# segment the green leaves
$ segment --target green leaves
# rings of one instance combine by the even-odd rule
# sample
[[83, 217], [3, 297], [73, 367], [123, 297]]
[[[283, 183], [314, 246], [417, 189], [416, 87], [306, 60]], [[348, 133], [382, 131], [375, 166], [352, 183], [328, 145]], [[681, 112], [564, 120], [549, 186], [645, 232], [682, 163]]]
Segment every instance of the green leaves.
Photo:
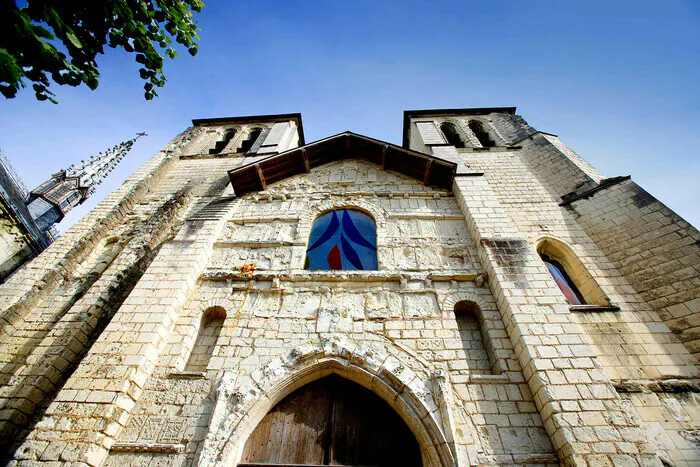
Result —
[[173, 41], [182, 46], [193, 56], [197, 53], [197, 25], [193, 18], [193, 12], [200, 12], [204, 5], [200, 0], [121, 0], [83, 1], [29, 0], [24, 8], [18, 8], [15, 2], [0, 2], [0, 90], [5, 98], [12, 98], [29, 82], [38, 100], [56, 102], [48, 88], [51, 83], [74, 86], [84, 84], [94, 90], [98, 85], [97, 55], [103, 53], [105, 45], [135, 54], [135, 61], [143, 66], [138, 69], [139, 76], [144, 80], [145, 99], [150, 100], [157, 95], [155, 89], [164, 85], [166, 80], [163, 71], [164, 55], [171, 59], [178, 57]]

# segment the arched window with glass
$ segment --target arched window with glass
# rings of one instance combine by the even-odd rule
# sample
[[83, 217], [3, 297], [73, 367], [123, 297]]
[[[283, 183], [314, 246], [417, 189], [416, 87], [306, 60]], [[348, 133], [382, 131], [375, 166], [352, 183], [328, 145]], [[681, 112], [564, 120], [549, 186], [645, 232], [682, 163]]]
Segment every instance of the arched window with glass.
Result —
[[566, 300], [571, 305], [580, 305], [606, 307], [615, 307], [586, 267], [569, 246], [560, 241], [553, 238], [545, 238], [538, 242], [537, 252]]
[[584, 305], [586, 303], [581, 293], [562, 265], [557, 261], [542, 253], [540, 256], [546, 267], [569, 304], [574, 305]]
[[362, 211], [351, 209], [338, 209], [323, 214], [316, 218], [312, 225], [307, 248], [304, 268], [310, 270], [378, 270], [376, 225], [372, 217]]

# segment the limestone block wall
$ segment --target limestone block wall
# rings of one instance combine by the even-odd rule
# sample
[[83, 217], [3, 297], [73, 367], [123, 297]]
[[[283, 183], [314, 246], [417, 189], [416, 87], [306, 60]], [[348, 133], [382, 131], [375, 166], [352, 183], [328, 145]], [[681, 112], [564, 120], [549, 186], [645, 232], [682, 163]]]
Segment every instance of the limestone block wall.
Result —
[[648, 306], [655, 310], [663, 321], [694, 355], [700, 353], [700, 232], [631, 180], [621, 180], [619, 184], [591, 193], [590, 197], [575, 200], [566, 208], [601, 249]]
[[[586, 340], [592, 344], [599, 363], [612, 381], [683, 378], [693, 382], [698, 375], [696, 359], [682, 344], [677, 331], [672, 332], [644, 294], [632, 285], [636, 280], [621, 265], [619, 257], [630, 251], [630, 245], [618, 245], [617, 234], [631, 231], [631, 224], [615, 230], [615, 219], [623, 223], [629, 219], [627, 211], [616, 211], [616, 207], [631, 203], [612, 199], [594, 212], [587, 199], [573, 202], [587, 210], [585, 219], [574, 207], [559, 206], [566, 190], [581, 190], [581, 186], [597, 186], [603, 177], [559, 142], [546, 135], [534, 135], [534, 145], [521, 140], [522, 150], [503, 153], [492, 152], [475, 154], [463, 153], [465, 160], [474, 170], [483, 171], [494, 191], [500, 205], [520, 234], [528, 239], [527, 249], [534, 251], [542, 240], [548, 239], [566, 246], [578, 259], [586, 273], [602, 290], [606, 299], [601, 305], [614, 304], [620, 311], [589, 312], [583, 307], [577, 311], [570, 311], [575, 320], [584, 326]], [[698, 460], [700, 452], [693, 441], [698, 425], [697, 417], [684, 416], [685, 441], [669, 443], [668, 438], [678, 439], [671, 424], [652, 426], [643, 422], [650, 439], [659, 451], [674, 459], [673, 465], [689, 465]], [[695, 405], [694, 388], [692, 384], [681, 389], [665, 387], [656, 396], [668, 401], [680, 397], [686, 407]], [[692, 276], [695, 254], [693, 242], [689, 237], [685, 242], [685, 264], [675, 263], [676, 269]], [[685, 282], [672, 275], [678, 287], [667, 294], [683, 289], [686, 300], [697, 288], [691, 279]], [[650, 225], [647, 236], [663, 235], [689, 227], [683, 224], [664, 230], [662, 225]], [[608, 234], [608, 245], [614, 245], [619, 256], [601, 241], [599, 236]], [[651, 251], [654, 245], [648, 244], [647, 257], [657, 257]], [[597, 233], [584, 222], [589, 222], [598, 228]], [[594, 192], [605, 193], [617, 187], [613, 187]], [[641, 406], [632, 395], [635, 402], [629, 408]], [[661, 436], [660, 432], [667, 429], [672, 431]], [[679, 389], [683, 396], [674, 395]], [[691, 226], [689, 233], [697, 233]], [[545, 283], [551, 279], [544, 275]], [[639, 261], [629, 261], [636, 266]], [[574, 276], [580, 271], [570, 271]], [[669, 261], [661, 258], [660, 263]]]
[[[435, 454], [424, 439], [425, 465], [435, 465], [434, 456], [451, 456], [459, 465], [490, 464], [507, 465], [527, 463], [544, 465], [558, 463], [495, 304], [486, 286], [463, 216], [453, 196], [363, 162], [350, 160], [329, 164], [306, 174], [269, 186], [267, 191], [240, 197], [214, 245], [211, 259], [182, 311], [130, 418], [107, 459], [107, 465], [149, 465], [163, 462], [174, 465], [207, 465], [209, 457], [229, 453], [233, 460], [257, 422], [291, 387], [283, 383], [242, 420], [224, 416], [233, 410], [221, 387], [252, 388], [235, 397], [260, 399], [259, 371], [299, 349], [336, 339], [365, 343], [401, 361], [405, 374], [427, 375], [421, 405], [434, 412], [435, 426], [450, 447]], [[336, 273], [301, 269], [311, 223], [318, 214], [337, 207], [353, 207], [370, 213], [377, 223], [379, 270]], [[201, 327], [203, 314], [214, 306], [224, 308], [226, 317], [205, 373], [198, 375], [185, 370]], [[454, 315], [455, 304], [464, 300], [478, 304], [481, 322], [467, 330]], [[406, 421], [421, 442], [425, 429], [417, 416], [407, 416]], [[371, 371], [371, 365], [360, 363], [332, 368], [334, 372]], [[313, 367], [338, 356], [325, 350], [309, 360]], [[297, 371], [291, 364], [273, 372], [294, 379]], [[355, 380], [372, 388], [372, 380], [357, 375]], [[442, 383], [452, 395], [440, 402]], [[242, 267], [247, 264], [256, 266], [253, 272]], [[182, 161], [184, 177], [189, 161]], [[389, 359], [378, 363], [389, 366]]]
[[[694, 300], [649, 280], [645, 271], [632, 269], [605, 236], [610, 218], [619, 219], [631, 232], [641, 219], [606, 207], [646, 202], [643, 195], [604, 200], [625, 182], [600, 188], [603, 177], [553, 136], [537, 133], [519, 117], [495, 114], [483, 117], [503, 146], [471, 152], [449, 151], [460, 163], [452, 191], [436, 189], [361, 160], [336, 161], [238, 198], [231, 195], [227, 171], [260, 158], [234, 154], [218, 156], [191, 149], [224, 126], [192, 129], [177, 138], [79, 223], [0, 288], [0, 429], [20, 446], [3, 450], [14, 458], [9, 465], [234, 465], [250, 432], [278, 401], [308, 382], [335, 373], [375, 391], [400, 414], [418, 440], [425, 465], [658, 465], [657, 455], [671, 466], [695, 465], [698, 461], [697, 360], [664, 321], [669, 321], [652, 300], [673, 296], [692, 313]], [[317, 215], [343, 207], [368, 213], [377, 225], [378, 271], [309, 271], [302, 268], [311, 226]], [[686, 290], [694, 290], [691, 242], [696, 233], [677, 219], [667, 226], [660, 220], [660, 228], [641, 236], [640, 251], [666, 239], [686, 254], [641, 266], [660, 269], [667, 281], [674, 276]], [[541, 245], [576, 259], [572, 276], [596, 284], [584, 290], [592, 307], [569, 307], [538, 255]], [[560, 206], [562, 195], [593, 189], [592, 196]], [[651, 202], [646, 221], [672, 218]], [[272, 128], [278, 150], [287, 140]], [[669, 304], [668, 314], [681, 313]], [[693, 313], [682, 315], [691, 325]]]
[[12, 455], [12, 446], [22, 442], [31, 424], [37, 422], [60, 388], [70, 377], [73, 371], [131, 289], [149, 262], [150, 254], [168, 230], [184, 200], [181, 196], [143, 200], [150, 186], [159, 181], [172, 159], [172, 153], [185, 145], [191, 135], [186, 131], [164, 149], [41, 255], [13, 275], [0, 289], [1, 302], [0, 313], [0, 359], [2, 363], [0, 398], [0, 426], [3, 457]]
[[639, 417], [650, 439], [657, 448], [657, 452], [664, 465], [697, 465], [697, 454], [700, 441], [698, 436], [697, 421], [700, 414], [700, 403], [697, 392], [687, 392], [677, 393], [661, 391], [656, 388], [636, 388], [634, 392], [622, 392], [621, 396]]
[[[17, 460], [81, 462], [97, 466], [104, 461], [116, 435], [129, 418], [129, 412], [142, 393], [143, 385], [153, 369], [153, 364], [191, 287], [208, 260], [214, 239], [219, 235], [221, 226], [231, 205], [230, 199], [221, 198], [222, 180], [231, 161], [212, 160], [209, 169], [193, 171], [189, 160], [173, 164], [160, 176], [159, 182], [127, 214], [127, 218], [137, 217], [140, 210], [155, 204], [159, 206], [149, 221], [138, 223], [126, 237], [132, 241], [126, 245], [137, 251], [153, 251], [156, 255], [147, 261], [132, 252], [127, 258], [146, 268], [140, 277], [130, 277], [123, 268], [115, 271], [117, 279], [131, 279], [128, 297], [117, 305], [119, 310], [100, 332], [97, 339], [69, 377], [14, 455]], [[74, 305], [69, 309], [79, 318], [84, 317], [82, 310]], [[151, 238], [167, 240], [158, 249], [153, 246]], [[53, 352], [64, 352], [65, 348], [57, 345], [54, 340]], [[174, 203], [178, 208], [169, 213], [168, 206]], [[212, 191], [218, 192], [215, 197], [210, 196]], [[108, 279], [104, 274], [98, 281]]]
[[594, 350], [588, 343], [586, 334], [566, 305], [560, 302], [560, 293], [556, 285], [547, 280], [548, 272], [501, 205], [494, 188], [484, 176], [458, 177], [455, 181], [455, 194], [465, 213], [470, 232], [480, 246], [479, 257], [488, 274], [490, 287], [523, 370], [523, 375], [532, 393], [545, 428], [562, 463], [566, 465], [611, 465], [616, 464], [643, 465], [654, 462], [654, 448], [647, 441], [638, 421], [625, 410], [607, 375], [602, 371]]
[[[678, 339], [660, 320], [654, 310], [644, 302], [619, 271], [564, 207], [560, 207], [557, 200], [538, 181], [536, 177], [524, 177], [522, 173], [527, 173], [527, 163], [523, 159], [528, 156], [516, 152], [483, 154], [469, 157], [469, 163], [485, 172], [487, 178], [491, 180], [500, 204], [521, 233], [528, 239], [530, 249], [534, 252], [538, 241], [544, 238], [554, 239], [568, 246], [580, 261], [582, 266], [601, 289], [612, 304], [621, 308], [618, 312], [572, 312], [587, 329], [602, 364], [612, 380], [669, 377], [697, 377], [695, 358], [682, 348]], [[552, 281], [546, 275], [544, 281]]]

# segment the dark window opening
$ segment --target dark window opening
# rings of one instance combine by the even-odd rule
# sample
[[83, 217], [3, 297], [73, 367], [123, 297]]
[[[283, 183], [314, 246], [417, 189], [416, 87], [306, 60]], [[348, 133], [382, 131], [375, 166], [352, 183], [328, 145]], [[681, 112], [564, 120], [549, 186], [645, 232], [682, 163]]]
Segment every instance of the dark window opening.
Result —
[[262, 131], [259, 127], [251, 131], [248, 135], [247, 139], [242, 142], [240, 148], [238, 152], [241, 153], [246, 153], [250, 150], [257, 139], [260, 135]]
[[228, 130], [224, 135], [223, 139], [215, 143], [215, 147], [209, 150], [209, 154], [220, 154], [228, 144], [232, 140], [236, 133], [236, 130]]
[[573, 281], [567, 273], [562, 265], [557, 261], [552, 259], [547, 255], [544, 254], [540, 255], [542, 260], [545, 264], [549, 272], [564, 295], [568, 303], [572, 305], [582, 305], [586, 304], [585, 300]]
[[488, 132], [484, 128], [481, 122], [471, 120], [468, 125], [472, 131], [483, 147], [491, 147], [495, 146], [495, 141], [491, 140]]
[[442, 132], [450, 144], [458, 148], [462, 148], [466, 147], [460, 136], [454, 124], [449, 122], [445, 122], [441, 124], [440, 128]]

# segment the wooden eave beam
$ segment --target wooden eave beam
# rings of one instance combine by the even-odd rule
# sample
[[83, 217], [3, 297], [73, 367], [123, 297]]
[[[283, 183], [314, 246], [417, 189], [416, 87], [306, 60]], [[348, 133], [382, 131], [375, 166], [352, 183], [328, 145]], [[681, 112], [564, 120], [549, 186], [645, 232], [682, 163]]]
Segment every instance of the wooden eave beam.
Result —
[[425, 170], [425, 173], [423, 181], [424, 185], [428, 185], [430, 173], [430, 171], [433, 161], [432, 159], [429, 159], [427, 162]]
[[255, 167], [259, 178], [260, 184], [262, 188], [263, 191], [266, 190], [266, 184], [265, 177], [263, 173], [263, 171], [260, 166], [260, 164], [255, 164]]
[[[352, 155], [373, 163], [380, 163], [383, 170], [393, 170], [423, 182], [425, 185], [432, 184], [450, 190], [456, 171], [456, 164], [431, 156], [351, 133], [344, 133], [280, 154], [272, 155], [256, 163], [229, 171], [229, 177], [236, 194], [240, 196], [256, 190], [256, 186], [266, 189], [267, 185], [304, 172], [309, 173], [312, 168], [331, 162], [348, 158]], [[401, 154], [398, 158], [391, 155], [390, 150]]]
[[301, 151], [304, 165], [306, 173], [310, 173], [310, 169], [311, 170], [308, 156], [307, 151], [304, 147]]

